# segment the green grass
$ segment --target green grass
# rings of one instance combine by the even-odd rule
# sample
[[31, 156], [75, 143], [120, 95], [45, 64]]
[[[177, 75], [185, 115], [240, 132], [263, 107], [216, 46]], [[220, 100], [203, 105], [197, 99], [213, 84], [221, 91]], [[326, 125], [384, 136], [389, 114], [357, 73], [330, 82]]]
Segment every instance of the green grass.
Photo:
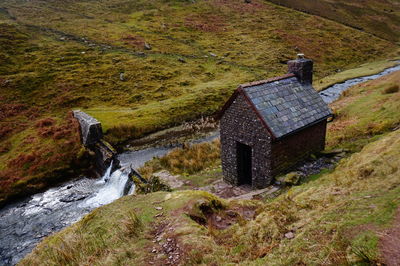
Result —
[[[16, 150], [31, 154], [42, 145], [58, 154], [62, 140], [48, 141], [39, 137], [34, 145], [27, 145], [22, 138], [13, 138], [14, 135], [27, 136], [37, 120], [49, 117], [66, 122], [65, 114], [72, 109], [82, 109], [93, 115], [103, 123], [106, 139], [112, 143], [116, 144], [216, 112], [240, 83], [276, 76], [286, 72], [286, 61], [295, 57], [296, 53], [303, 52], [316, 62], [315, 77], [319, 79], [334, 73], [336, 69], [344, 69], [391, 56], [397, 48], [397, 44], [316, 16], [306, 14], [259, 0], [249, 5], [240, 0], [231, 1], [209, 0], [195, 1], [123, 1], [119, 0], [103, 1], [76, 1], [65, 5], [61, 0], [49, 1], [35, 0], [31, 1], [8, 0], [0, 2], [0, 101], [14, 105], [24, 105], [27, 110], [17, 115], [9, 114], [0, 118], [0, 165], [3, 171], [12, 171], [8, 163], [19, 155]], [[46, 175], [59, 167], [55, 164], [48, 164]], [[64, 166], [71, 164], [73, 155], [65, 157]], [[144, 49], [144, 41], [152, 46], [151, 50]], [[124, 80], [120, 81], [120, 73], [124, 73]]]
[[367, 82], [353, 87], [344, 93], [342, 99], [330, 105], [336, 115], [335, 121], [328, 125], [327, 145], [329, 149], [340, 147], [349, 149], [355, 151], [359, 150], [366, 144], [376, 140], [388, 132], [400, 125], [400, 118], [397, 111], [400, 110], [400, 93], [395, 91], [392, 93], [386, 93], [387, 88], [390, 88], [400, 84], [400, 72], [398, 71], [376, 80]]
[[[381, 232], [390, 227], [395, 213], [400, 206], [400, 130], [389, 131], [398, 123], [398, 92], [385, 93], [387, 88], [398, 82], [399, 72], [353, 87], [339, 100], [333, 106], [339, 116], [329, 127], [328, 143], [330, 148], [347, 147], [355, 148], [350, 156], [340, 161], [333, 171], [322, 171], [274, 198], [269, 198], [264, 201], [224, 201], [204, 192], [194, 191], [161, 192], [125, 197], [109, 205], [101, 207], [73, 226], [45, 239], [35, 250], [22, 261], [20, 265], [62, 264], [67, 261], [76, 264], [137, 264], [150, 261], [165, 264], [168, 256], [162, 253], [159, 258], [151, 251], [159, 245], [153, 242], [155, 231], [164, 233], [162, 245], [167, 237], [175, 240], [182, 247], [179, 251], [182, 264], [207, 264], [225, 265], [241, 263], [248, 265], [317, 265], [326, 264], [330, 265], [383, 263], [380, 251]], [[236, 210], [255, 207], [257, 215], [255, 219], [247, 220], [242, 217], [225, 230], [219, 230], [211, 223], [204, 227], [193, 220], [201, 221], [212, 213], [225, 218], [227, 210]], [[201, 150], [199, 145], [196, 149], [176, 150], [173, 156], [150, 162], [147, 167], [153, 171], [164, 168], [159, 161], [169, 162], [179, 159], [188, 161]], [[204, 170], [180, 177], [200, 185], [210, 177], [220, 174], [218, 167], [206, 170], [210, 162], [202, 164]], [[385, 123], [385, 127], [372, 127], [367, 125], [378, 122]], [[294, 239], [287, 239], [284, 235], [289, 231], [294, 233]], [[358, 127], [356, 132], [352, 126], [340, 127], [349, 122]], [[185, 168], [179, 166], [175, 171], [183, 174]], [[365, 105], [371, 110], [377, 105], [378, 110], [366, 112]], [[339, 133], [342, 140], [336, 141]], [[155, 206], [163, 208], [157, 212]], [[162, 216], [154, 217], [162, 211]], [[353, 122], [354, 116], [358, 122]]]
[[382, 72], [384, 69], [392, 67], [398, 64], [397, 60], [383, 60], [364, 64], [359, 67], [339, 72], [338, 74], [331, 75], [321, 79], [317, 81], [313, 84], [315, 89], [318, 91], [325, 89], [337, 83], [343, 82], [349, 79], [365, 76], [373, 75]]
[[299, 1], [291, 0], [272, 0], [270, 1], [279, 4], [309, 13], [321, 16], [341, 23], [352, 27], [392, 41], [399, 41], [400, 36], [398, 28], [400, 23], [399, 3], [394, 0], [385, 1], [373, 0], [369, 0], [361, 2], [357, 1], [340, 0], [334, 2], [327, 0], [320, 0], [316, 1], [310, 0]]
[[[266, 203], [247, 201], [222, 201], [204, 192], [192, 191], [164, 193], [160, 192], [144, 195], [124, 197], [109, 205], [101, 207], [73, 226], [45, 239], [35, 250], [22, 261], [20, 265], [61, 264], [67, 262], [77, 264], [93, 263], [98, 264], [136, 264], [156, 260], [156, 256], [150, 251], [158, 245], [152, 242], [154, 233], [162, 224], [167, 224], [163, 238], [174, 238], [181, 247], [181, 262], [191, 264], [195, 262], [206, 265], [210, 263], [221, 265], [240, 263], [251, 265], [336, 264], [360, 263], [366, 260], [362, 254], [367, 254], [370, 261], [381, 262], [378, 249], [379, 237], [378, 232], [388, 227], [396, 210], [400, 205], [399, 194], [400, 132], [396, 131], [364, 147], [363, 150], [340, 162], [334, 172], [325, 174], [317, 179], [292, 188], [286, 193]], [[257, 208], [257, 217], [252, 220], [243, 220], [224, 230], [201, 226], [187, 216], [201, 217], [205, 206], [209, 206], [207, 213], [214, 212], [223, 215], [225, 209], [243, 208], [252, 206]], [[162, 206], [163, 218], [157, 220], [155, 206]], [[127, 234], [124, 224], [132, 225], [132, 216], [136, 229], [128, 228], [135, 233]], [[285, 239], [284, 234], [289, 231], [294, 231], [295, 239]], [[165, 263], [165, 256], [160, 260]], [[367, 232], [363, 226], [370, 228]]]

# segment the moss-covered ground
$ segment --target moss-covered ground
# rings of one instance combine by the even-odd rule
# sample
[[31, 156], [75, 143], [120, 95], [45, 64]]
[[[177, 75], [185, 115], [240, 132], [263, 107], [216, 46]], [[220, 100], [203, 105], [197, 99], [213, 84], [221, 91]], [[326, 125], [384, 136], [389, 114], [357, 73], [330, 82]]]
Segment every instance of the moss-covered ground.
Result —
[[[398, 48], [396, 43], [320, 17], [299, 12], [264, 1], [256, 0], [246, 3], [240, 0], [229, 1], [219, 0], [185, 1], [123, 1], [119, 0], [81, 1], [41, 1], [4, 0], [0, 4], [0, 98], [1, 102], [0, 133], [0, 203], [12, 194], [17, 183], [34, 190], [47, 184], [39, 178], [34, 178], [40, 185], [30, 182], [34, 176], [62, 176], [55, 171], [60, 168], [67, 170], [78, 157], [80, 148], [76, 141], [77, 133], [72, 130], [62, 138], [59, 132], [56, 137], [42, 137], [35, 126], [40, 120], [48, 118], [56, 120], [58, 126], [72, 127], [66, 115], [71, 109], [80, 108], [102, 121], [107, 140], [115, 144], [212, 113], [219, 109], [238, 84], [286, 73], [286, 61], [295, 57], [295, 53], [302, 52], [316, 61], [315, 75], [317, 79], [366, 62], [388, 57]], [[18, 164], [12, 163], [20, 157], [29, 156], [37, 158], [34, 163], [29, 162]], [[47, 159], [56, 155], [57, 160]], [[38, 157], [31, 154], [43, 154]]]
[[372, 34], [388, 40], [399, 41], [400, 35], [399, 27], [400, 23], [400, 3], [395, 0], [388, 0], [384, 1], [376, 0], [357, 1], [339, 0], [335, 1], [323, 0], [313, 1], [315, 0], [305, 0], [301, 1], [291, 0], [270, 0], [272, 2], [306, 12], [324, 17]]
[[[339, 100], [332, 105], [339, 117], [329, 126], [328, 149], [348, 148], [354, 153], [340, 161], [334, 170], [322, 172], [309, 178], [299, 186], [294, 186], [275, 198], [255, 201], [223, 200], [205, 192], [193, 191], [158, 192], [145, 195], [126, 196], [107, 206], [101, 207], [76, 224], [46, 239], [29, 255], [22, 261], [20, 265], [65, 264], [79, 265], [84, 264], [109, 265], [130, 264], [134, 265], [176, 263], [184, 265], [231, 265], [239, 263], [246, 265], [360, 265], [385, 263], [381, 250], [382, 246], [381, 237], [392, 225], [393, 218], [400, 205], [400, 138], [398, 105], [400, 71], [387, 76], [353, 87]], [[191, 158], [200, 158], [195, 151], [213, 149], [209, 146], [197, 146], [191, 149], [175, 151], [174, 156], [165, 157], [146, 167], [163, 167], [176, 173], [187, 171], [187, 163], [183, 167], [172, 164], [178, 155], [187, 156], [184, 161], [189, 163]], [[204, 170], [206, 165], [215, 166], [210, 162], [196, 169], [203, 172], [192, 174], [191, 178], [207, 177], [217, 170]], [[351, 124], [338, 130], [343, 123]], [[207, 153], [200, 157], [207, 160]]]

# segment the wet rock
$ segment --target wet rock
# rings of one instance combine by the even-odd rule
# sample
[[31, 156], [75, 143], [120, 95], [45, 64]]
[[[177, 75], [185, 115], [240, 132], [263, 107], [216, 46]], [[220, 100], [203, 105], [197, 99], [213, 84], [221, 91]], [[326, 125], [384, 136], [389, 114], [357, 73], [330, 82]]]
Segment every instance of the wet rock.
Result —
[[72, 194], [67, 195], [60, 199], [61, 202], [72, 202], [81, 200], [86, 198], [89, 195], [83, 194], [72, 193]]

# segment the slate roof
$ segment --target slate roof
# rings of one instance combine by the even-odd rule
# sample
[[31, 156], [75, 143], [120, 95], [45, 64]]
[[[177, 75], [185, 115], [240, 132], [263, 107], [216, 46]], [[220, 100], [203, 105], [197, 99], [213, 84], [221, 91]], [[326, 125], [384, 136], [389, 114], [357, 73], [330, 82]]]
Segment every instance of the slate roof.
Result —
[[332, 114], [329, 108], [319, 95], [311, 85], [302, 85], [294, 75], [289, 77], [274, 81], [254, 85], [252, 84], [242, 85], [241, 88], [268, 126], [276, 138], [279, 138], [326, 118]]
[[314, 124], [332, 115], [331, 111], [327, 105], [311, 85], [307, 85], [301, 84], [293, 74], [288, 74], [284, 76], [262, 81], [241, 85], [224, 107], [221, 114], [227, 109], [240, 92], [244, 95], [264, 124], [275, 138], [280, 138]]

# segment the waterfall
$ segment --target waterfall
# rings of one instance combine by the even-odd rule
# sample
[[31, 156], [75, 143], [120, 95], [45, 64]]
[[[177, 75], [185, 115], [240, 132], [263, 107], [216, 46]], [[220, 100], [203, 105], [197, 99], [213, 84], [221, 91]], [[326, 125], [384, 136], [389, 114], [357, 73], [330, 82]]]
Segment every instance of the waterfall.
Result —
[[100, 183], [104, 184], [105, 183], [110, 179], [111, 172], [113, 164], [113, 161], [111, 161], [110, 166], [109, 166], [99, 182]]
[[111, 173], [112, 162], [109, 167], [103, 176], [98, 184], [103, 186], [99, 190], [94, 197], [89, 198], [85, 203], [86, 206], [93, 206], [98, 207], [102, 205], [110, 203], [119, 198], [125, 195], [133, 194], [135, 190], [135, 186], [129, 176], [129, 173], [122, 169], [118, 169]]

